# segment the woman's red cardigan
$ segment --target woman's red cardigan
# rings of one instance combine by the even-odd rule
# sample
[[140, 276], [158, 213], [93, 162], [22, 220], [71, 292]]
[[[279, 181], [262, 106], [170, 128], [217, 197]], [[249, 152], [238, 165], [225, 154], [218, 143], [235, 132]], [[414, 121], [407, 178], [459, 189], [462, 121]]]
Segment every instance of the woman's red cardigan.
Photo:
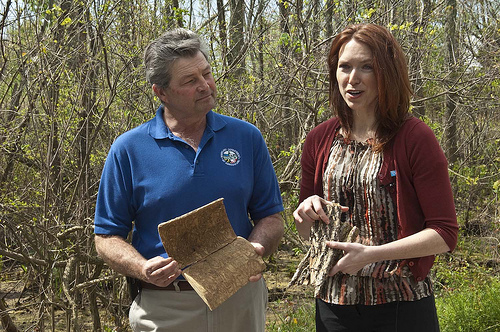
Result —
[[[455, 248], [457, 241], [458, 227], [453, 197], [449, 177], [447, 160], [432, 130], [421, 120], [411, 116], [402, 126], [395, 137], [385, 146], [383, 163], [379, 175], [381, 185], [389, 190], [397, 207], [398, 224], [398, 238], [402, 238], [416, 233], [426, 228], [434, 229], [445, 240], [451, 251]], [[340, 125], [338, 118], [333, 118], [315, 127], [306, 137], [301, 158], [302, 174], [300, 185], [300, 202], [312, 195], [324, 197], [322, 180], [335, 134]], [[423, 280], [427, 275], [434, 262], [434, 256], [428, 256], [404, 260], [402, 264], [408, 264], [416, 280]]]

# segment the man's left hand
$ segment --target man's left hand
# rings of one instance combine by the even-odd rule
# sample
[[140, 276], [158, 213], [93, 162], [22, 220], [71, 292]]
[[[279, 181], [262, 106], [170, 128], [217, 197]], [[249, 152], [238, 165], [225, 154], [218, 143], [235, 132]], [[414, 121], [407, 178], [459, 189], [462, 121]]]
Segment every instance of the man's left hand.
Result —
[[[260, 243], [252, 242], [251, 243], [254, 247], [257, 254], [262, 257], [263, 256], [265, 252], [265, 248]], [[249, 281], [251, 282], [255, 282], [261, 279], [262, 278], [262, 274], [260, 272], [259, 274], [249, 277]]]

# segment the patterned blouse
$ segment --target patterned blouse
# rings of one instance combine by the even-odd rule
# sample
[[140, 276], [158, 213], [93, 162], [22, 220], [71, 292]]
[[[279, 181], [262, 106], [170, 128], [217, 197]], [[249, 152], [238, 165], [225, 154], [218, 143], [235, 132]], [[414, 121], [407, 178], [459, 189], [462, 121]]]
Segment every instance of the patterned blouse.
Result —
[[[371, 148], [372, 141], [369, 140], [363, 143], [346, 140], [339, 132], [333, 142], [323, 180], [324, 186], [325, 199], [339, 203], [344, 206], [349, 207], [349, 211], [342, 214], [343, 221], [347, 221], [356, 226], [360, 229], [359, 242], [365, 245], [379, 245], [397, 240], [398, 223], [395, 203], [387, 190], [383, 188], [379, 182], [378, 176], [383, 160], [383, 153], [374, 152]], [[355, 275], [348, 275], [340, 272], [333, 276], [328, 278], [327, 290], [322, 298], [325, 302], [346, 305], [360, 304], [365, 305], [383, 304], [395, 301], [414, 301], [432, 295], [432, 284], [428, 277], [418, 283], [407, 266], [400, 267], [400, 260], [392, 260], [372, 263], [366, 266]]]

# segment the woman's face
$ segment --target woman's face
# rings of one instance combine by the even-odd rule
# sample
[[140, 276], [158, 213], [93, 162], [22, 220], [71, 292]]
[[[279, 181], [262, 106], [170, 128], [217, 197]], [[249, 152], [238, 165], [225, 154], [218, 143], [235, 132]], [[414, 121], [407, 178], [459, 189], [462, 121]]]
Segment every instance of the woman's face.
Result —
[[356, 39], [352, 39], [341, 47], [339, 54], [339, 59], [337, 67], [336, 76], [340, 93], [347, 104], [353, 111], [370, 112], [375, 112], [378, 100], [378, 95], [377, 82], [373, 66], [373, 58], [371, 50], [366, 45], [355, 40]]

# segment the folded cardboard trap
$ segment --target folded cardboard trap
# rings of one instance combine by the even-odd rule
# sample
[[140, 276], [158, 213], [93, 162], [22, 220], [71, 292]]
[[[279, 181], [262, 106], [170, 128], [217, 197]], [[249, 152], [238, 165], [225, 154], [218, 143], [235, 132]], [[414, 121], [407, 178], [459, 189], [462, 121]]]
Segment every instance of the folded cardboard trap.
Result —
[[265, 264], [250, 242], [235, 234], [228, 219], [222, 198], [221, 198], [188, 213], [159, 225], [158, 230], [164, 247], [169, 256], [176, 260], [183, 271], [182, 274], [212, 311], [249, 282], [249, 277], [260, 273], [265, 269]]

